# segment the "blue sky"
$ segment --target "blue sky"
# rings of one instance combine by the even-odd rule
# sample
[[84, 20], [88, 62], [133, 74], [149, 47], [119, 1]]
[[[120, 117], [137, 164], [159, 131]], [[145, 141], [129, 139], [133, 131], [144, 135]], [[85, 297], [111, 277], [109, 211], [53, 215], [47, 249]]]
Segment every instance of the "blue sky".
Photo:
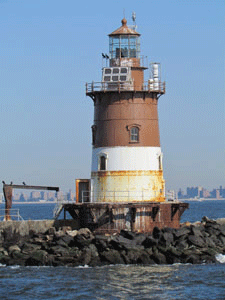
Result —
[[69, 189], [75, 190], [74, 178], [89, 178], [91, 165], [91, 126], [93, 122], [93, 101], [85, 96], [85, 82], [100, 81], [102, 61], [101, 52], [108, 52], [108, 34], [120, 26], [124, 13], [130, 25], [132, 11], [136, 11], [138, 30], [141, 34], [141, 53], [148, 56], [148, 60], [161, 62], [163, 77], [166, 81], [167, 93], [159, 99], [159, 111], [161, 144], [164, 155], [164, 172], [167, 189], [177, 189], [181, 187], [201, 185], [209, 189], [221, 185], [225, 186], [225, 107], [224, 90], [225, 68], [224, 64], [225, 36], [225, 2], [221, 0], [189, 0], [115, 1], [111, 2], [103, 1], [45, 0], [32, 1], [28, 0], [0, 0], [0, 92], [1, 96], [0, 107], [1, 124], [0, 139], [1, 143], [0, 170], [1, 179], [7, 182], [22, 183], [58, 186], [65, 191]]

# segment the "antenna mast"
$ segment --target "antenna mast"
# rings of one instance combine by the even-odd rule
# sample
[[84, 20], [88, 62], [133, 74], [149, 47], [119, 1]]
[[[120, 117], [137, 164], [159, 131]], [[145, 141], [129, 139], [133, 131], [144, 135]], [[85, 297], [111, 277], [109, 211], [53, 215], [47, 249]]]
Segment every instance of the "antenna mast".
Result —
[[132, 26], [135, 31], [136, 31], [137, 28], [136, 23], [136, 13], [134, 12], [132, 12], [132, 14], [133, 26]]

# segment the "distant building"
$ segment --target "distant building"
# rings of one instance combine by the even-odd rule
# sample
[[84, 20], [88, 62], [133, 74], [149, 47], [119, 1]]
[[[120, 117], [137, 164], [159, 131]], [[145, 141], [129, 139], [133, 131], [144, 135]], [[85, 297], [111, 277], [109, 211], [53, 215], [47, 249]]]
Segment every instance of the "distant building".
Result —
[[33, 201], [37, 201], [41, 199], [41, 192], [39, 191], [32, 191], [30, 194], [30, 200]]
[[199, 194], [198, 187], [187, 187], [187, 198], [194, 198], [199, 196]]

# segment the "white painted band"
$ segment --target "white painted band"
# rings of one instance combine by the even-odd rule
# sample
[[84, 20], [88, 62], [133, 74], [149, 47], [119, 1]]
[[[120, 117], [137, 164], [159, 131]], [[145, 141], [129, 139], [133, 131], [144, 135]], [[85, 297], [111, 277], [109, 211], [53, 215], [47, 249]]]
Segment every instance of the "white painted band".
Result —
[[96, 172], [99, 171], [99, 161], [101, 156], [105, 156], [107, 160], [106, 163], [106, 171], [120, 171], [125, 170], [123, 171], [152, 170], [158, 170], [162, 169], [162, 153], [160, 147], [104, 147], [100, 148], [93, 148], [92, 153], [92, 172]]

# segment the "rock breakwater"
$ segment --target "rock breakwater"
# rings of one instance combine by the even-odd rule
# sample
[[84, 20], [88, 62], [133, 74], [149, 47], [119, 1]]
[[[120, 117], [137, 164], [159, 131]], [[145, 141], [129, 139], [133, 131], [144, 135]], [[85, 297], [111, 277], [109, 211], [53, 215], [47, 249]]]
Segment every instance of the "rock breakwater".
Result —
[[195, 264], [216, 262], [216, 254], [225, 254], [225, 219], [214, 220], [204, 217], [201, 222], [193, 224], [187, 224], [178, 229], [167, 228], [161, 229], [155, 227], [152, 234], [135, 233], [123, 230], [118, 235], [94, 235], [89, 229], [85, 228], [78, 230], [73, 230], [69, 227], [63, 227], [57, 230], [53, 227], [48, 229], [45, 233], [35, 233], [30, 231], [28, 236], [21, 236], [9, 227], [1, 231], [0, 240], [0, 263], [8, 265], [41, 266], [78, 266], [83, 265], [96, 266], [110, 264], [159, 264], [190, 263]]

